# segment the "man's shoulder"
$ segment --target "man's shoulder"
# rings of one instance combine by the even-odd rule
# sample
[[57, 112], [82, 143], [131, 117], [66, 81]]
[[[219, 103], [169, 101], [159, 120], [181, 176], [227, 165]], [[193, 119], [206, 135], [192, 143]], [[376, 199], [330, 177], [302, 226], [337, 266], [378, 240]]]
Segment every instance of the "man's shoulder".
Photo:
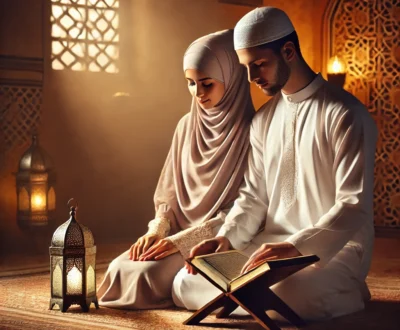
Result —
[[322, 89], [324, 103], [327, 111], [340, 112], [340, 113], [347, 112], [361, 112], [368, 113], [367, 107], [352, 94], [344, 89], [334, 85], [328, 82], [327, 81]]
[[329, 118], [331, 118], [332, 122], [344, 122], [343, 119], [346, 118], [346, 122], [364, 122], [373, 125], [374, 123], [373, 119], [366, 106], [352, 94], [344, 89], [327, 82], [326, 82], [320, 92], [323, 93], [322, 98], [324, 110], [325, 110]]

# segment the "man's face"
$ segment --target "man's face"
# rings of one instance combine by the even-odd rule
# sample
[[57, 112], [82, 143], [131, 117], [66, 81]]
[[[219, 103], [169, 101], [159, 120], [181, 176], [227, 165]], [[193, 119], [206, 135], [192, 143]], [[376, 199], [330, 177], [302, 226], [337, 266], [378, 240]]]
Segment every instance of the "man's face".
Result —
[[290, 68], [281, 54], [275, 53], [272, 49], [256, 47], [251, 47], [253, 48], [240, 49], [236, 51], [239, 58], [240, 63], [246, 67], [248, 72], [248, 79], [250, 83], [254, 82], [265, 94], [270, 96], [274, 95], [282, 89], [288, 81], [290, 74]]

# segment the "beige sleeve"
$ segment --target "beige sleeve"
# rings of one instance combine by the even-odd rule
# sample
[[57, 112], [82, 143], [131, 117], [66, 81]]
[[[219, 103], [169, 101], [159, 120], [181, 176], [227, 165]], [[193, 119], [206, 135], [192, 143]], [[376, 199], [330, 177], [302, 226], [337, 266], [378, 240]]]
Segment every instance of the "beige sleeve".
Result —
[[216, 217], [204, 222], [197, 226], [192, 227], [185, 230], [181, 231], [174, 235], [167, 237], [172, 242], [182, 255], [184, 259], [188, 258], [190, 254], [190, 250], [196, 245], [202, 241], [206, 239], [213, 238], [216, 234], [221, 226], [223, 222], [225, 217], [225, 213], [220, 212]]
[[148, 225], [148, 230], [146, 234], [146, 235], [150, 235], [151, 234], [156, 235], [161, 238], [165, 238], [168, 234], [170, 230], [170, 222], [167, 218], [163, 217], [158, 217], [153, 220], [150, 221]]

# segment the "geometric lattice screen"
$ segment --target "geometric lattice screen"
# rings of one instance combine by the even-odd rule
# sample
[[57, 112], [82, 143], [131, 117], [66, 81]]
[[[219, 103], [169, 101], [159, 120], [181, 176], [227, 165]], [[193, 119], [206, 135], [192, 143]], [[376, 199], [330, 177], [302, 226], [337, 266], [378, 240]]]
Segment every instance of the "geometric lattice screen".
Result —
[[0, 85], [0, 130], [1, 146], [4, 151], [10, 151], [14, 148], [23, 146], [30, 143], [32, 138], [32, 134], [35, 133], [38, 127], [41, 115], [42, 91], [42, 87], [36, 86], [14, 86]]
[[328, 17], [330, 23], [329, 32], [330, 56], [336, 54], [342, 57], [347, 65], [347, 74], [345, 88], [361, 100], [368, 108], [378, 126], [379, 136], [376, 154], [374, 194], [375, 226], [400, 227], [400, 64], [400, 39], [399, 35], [400, 21], [400, 0], [377, 0], [373, 1], [361, 0], [340, 0], [335, 2]]
[[51, 60], [53, 69], [58, 70], [69, 69], [79, 71], [118, 73], [119, 41], [119, 29], [118, 31], [119, 19], [118, 10], [119, 4], [119, 0], [52, 0], [51, 17], [51, 21], [52, 29], [51, 33], [52, 45], [52, 53]]

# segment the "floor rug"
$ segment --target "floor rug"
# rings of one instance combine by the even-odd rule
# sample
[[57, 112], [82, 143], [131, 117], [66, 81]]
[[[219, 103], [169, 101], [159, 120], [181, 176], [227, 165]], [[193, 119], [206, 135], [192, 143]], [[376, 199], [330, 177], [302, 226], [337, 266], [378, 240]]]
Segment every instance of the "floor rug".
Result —
[[[53, 329], [67, 330], [78, 329], [82, 330], [91, 329], [122, 329], [154, 330], [159, 329], [166, 330], [195, 329], [199, 330], [208, 329], [242, 329], [254, 330], [263, 329], [249, 317], [235, 318], [227, 320], [218, 320], [212, 315], [203, 320], [200, 326], [185, 326], [181, 323], [190, 316], [191, 312], [178, 309], [171, 309], [140, 311], [131, 311], [102, 308], [96, 310], [92, 304], [89, 313], [82, 313], [79, 306], [71, 306], [67, 313], [62, 313], [57, 310], [48, 310], [50, 294], [50, 273], [0, 277], [0, 329], [55, 330]], [[368, 282], [372, 295], [372, 299], [367, 305], [365, 310], [351, 315], [334, 319], [328, 322], [310, 324], [303, 328], [309, 330], [338, 330], [356, 330], [361, 329], [400, 330], [400, 279], [397, 275], [389, 274], [378, 276], [371, 274], [368, 278]], [[104, 273], [104, 269], [97, 271], [97, 282], [99, 283]], [[285, 330], [294, 330], [292, 326], [285, 324], [279, 324]]]

